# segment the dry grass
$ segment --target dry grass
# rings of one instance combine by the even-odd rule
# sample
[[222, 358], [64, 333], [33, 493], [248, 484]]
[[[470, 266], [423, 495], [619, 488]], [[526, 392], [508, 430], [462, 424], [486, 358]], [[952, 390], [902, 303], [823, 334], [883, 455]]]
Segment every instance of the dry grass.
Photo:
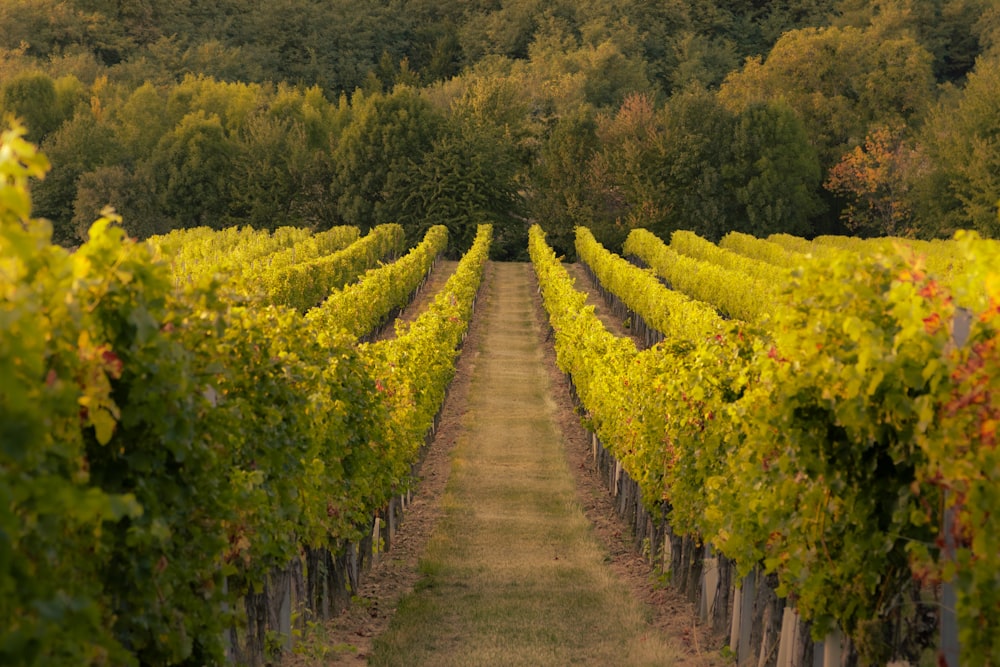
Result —
[[370, 665], [667, 665], [683, 662], [683, 651], [649, 626], [647, 612], [607, 566], [608, 555], [598, 543], [578, 503], [574, 482], [566, 463], [540, 339], [543, 331], [534, 311], [530, 264], [500, 264], [486, 304], [482, 353], [475, 368], [462, 429], [452, 456], [452, 472], [443, 503], [444, 515], [431, 538], [420, 565], [422, 576], [413, 593], [402, 600], [388, 631], [376, 640]]

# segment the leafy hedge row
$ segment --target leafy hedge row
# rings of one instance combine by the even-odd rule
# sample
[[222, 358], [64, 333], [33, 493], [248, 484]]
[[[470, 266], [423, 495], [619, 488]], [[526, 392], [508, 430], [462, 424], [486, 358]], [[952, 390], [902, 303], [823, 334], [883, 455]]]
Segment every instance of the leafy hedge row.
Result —
[[746, 322], [756, 322], [765, 315], [773, 302], [775, 285], [754, 278], [710, 262], [680, 254], [649, 231], [639, 228], [631, 231], [623, 247], [624, 254], [636, 257], [651, 268], [674, 289], [713, 306], [729, 318], [742, 320]]
[[403, 228], [395, 223], [376, 226], [366, 235], [338, 251], [272, 268], [266, 265], [258, 267], [249, 275], [244, 277], [244, 289], [251, 293], [262, 292], [265, 302], [293, 307], [301, 313], [323, 302], [333, 290], [342, 288], [384, 259], [397, 257], [404, 251], [406, 243]]
[[[52, 244], [48, 223], [32, 219], [27, 179], [44, 175], [47, 165], [17, 128], [4, 134], [0, 154], [0, 448], [0, 663], [14, 665], [217, 664], [223, 661], [223, 630], [236, 622], [239, 595], [261, 584], [270, 568], [284, 565], [303, 548], [335, 547], [340, 541], [360, 539], [372, 514], [405, 486], [410, 462], [392, 458], [416, 453], [396, 436], [439, 407], [423, 400], [408, 413], [406, 425], [395, 422], [403, 407], [384, 392], [385, 377], [373, 372], [369, 354], [358, 351], [353, 336], [312, 326], [295, 309], [236, 299], [211, 279], [175, 290], [169, 265], [150, 246], [129, 240], [111, 218], [93, 224], [88, 241], [72, 254]], [[470, 267], [449, 289], [439, 328], [410, 343], [409, 354], [397, 364], [398, 373], [421, 374], [427, 358], [446, 358], [440, 346], [454, 344], [453, 331], [468, 312], [469, 288], [480, 276]], [[477, 246], [475, 266], [481, 270], [487, 240]]]
[[433, 267], [436, 260], [448, 246], [448, 231], [444, 225], [435, 225], [429, 229], [422, 241], [403, 257], [386, 265], [368, 270], [359, 281], [334, 291], [324, 302], [307, 312], [307, 319], [329, 329], [342, 329], [359, 338], [371, 333], [383, 324], [392, 311], [406, 305], [415, 291]]
[[639, 268], [604, 248], [587, 228], [578, 227], [576, 231], [576, 249], [578, 258], [588, 266], [602, 286], [617, 296], [649, 325], [672, 339], [679, 339], [696, 342], [720, 330], [724, 321], [712, 307], [664, 286], [652, 271]]
[[735, 322], [728, 329], [692, 345], [671, 339], [641, 354], [608, 333], [584, 307], [537, 227], [531, 234], [531, 252], [553, 328], [560, 367], [572, 377], [591, 426], [639, 485], [650, 511], [665, 512], [674, 530], [712, 543], [745, 573], [759, 564], [779, 576], [781, 594], [789, 597], [819, 637], [836, 624], [853, 639], [864, 664], [881, 664], [895, 657], [890, 628], [913, 620], [913, 598], [942, 580], [956, 584], [963, 659], [971, 664], [1000, 664], [1000, 483], [997, 429], [1000, 419], [1000, 283], [995, 246], [972, 235], [957, 238], [969, 270], [962, 280], [944, 284], [912, 264], [908, 253], [862, 257], [841, 253], [798, 269], [778, 291], [766, 328]]

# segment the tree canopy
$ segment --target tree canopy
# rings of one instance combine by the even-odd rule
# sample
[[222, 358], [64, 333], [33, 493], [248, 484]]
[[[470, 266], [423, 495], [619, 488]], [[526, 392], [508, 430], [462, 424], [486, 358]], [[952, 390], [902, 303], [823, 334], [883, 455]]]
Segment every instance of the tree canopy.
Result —
[[529, 222], [541, 222], [558, 252], [573, 255], [573, 227], [584, 223], [613, 248], [635, 226], [663, 233], [685, 228], [715, 239], [730, 231], [811, 235], [835, 231], [936, 237], [967, 227], [995, 237], [998, 193], [1000, 11], [991, 0], [835, 0], [610, 2], [383, 0], [363, 4], [344, 0], [182, 0], [25, 0], [0, 4], [0, 114], [19, 117], [53, 162], [52, 175], [36, 189], [37, 210], [52, 221], [57, 240], [72, 246], [105, 205], [116, 207], [135, 236], [191, 225], [262, 227], [403, 224], [412, 238], [439, 221], [451, 227], [452, 253], [469, 240], [479, 220], [495, 224], [497, 257], [517, 257]]

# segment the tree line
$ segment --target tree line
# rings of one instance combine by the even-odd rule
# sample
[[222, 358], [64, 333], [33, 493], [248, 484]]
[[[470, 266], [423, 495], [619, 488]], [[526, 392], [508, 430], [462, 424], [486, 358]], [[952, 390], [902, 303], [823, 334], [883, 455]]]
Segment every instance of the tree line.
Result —
[[0, 5], [0, 111], [20, 117], [55, 167], [34, 189], [35, 212], [51, 220], [58, 241], [73, 246], [106, 204], [123, 215], [128, 233], [140, 237], [188, 226], [370, 226], [398, 221], [415, 240], [436, 223], [448, 225], [453, 253], [469, 245], [478, 223], [494, 223], [498, 258], [523, 257], [529, 221], [541, 222], [558, 251], [573, 255], [573, 227], [588, 225], [601, 241], [615, 248], [632, 228], [643, 226], [662, 236], [686, 228], [714, 241], [732, 229], [760, 236], [781, 231], [804, 236], [835, 232], [936, 237], [967, 227], [996, 237], [999, 193], [1000, 11], [988, 0], [828, 0], [612, 2], [608, 0], [482, 0], [458, 4], [438, 0], [326, 1], [27, 0]]

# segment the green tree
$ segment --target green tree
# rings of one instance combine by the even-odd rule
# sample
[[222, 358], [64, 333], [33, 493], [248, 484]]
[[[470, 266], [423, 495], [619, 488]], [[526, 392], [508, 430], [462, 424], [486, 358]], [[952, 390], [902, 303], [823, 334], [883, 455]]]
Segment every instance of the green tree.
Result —
[[627, 98], [614, 114], [600, 114], [597, 119], [597, 135], [601, 148], [588, 163], [588, 187], [593, 190], [589, 198], [597, 212], [595, 230], [598, 239], [612, 247], [618, 247], [629, 230], [635, 227], [654, 228], [661, 224], [666, 214], [667, 185], [664, 181], [664, 118], [658, 113], [651, 95], [636, 94]]
[[37, 143], [45, 139], [48, 135], [56, 130], [63, 119], [59, 112], [60, 108], [57, 95], [55, 81], [48, 75], [40, 71], [28, 71], [20, 74], [0, 84], [0, 109], [4, 114], [16, 116], [27, 126], [30, 140]]
[[435, 140], [431, 149], [412, 169], [394, 173], [401, 179], [391, 189], [407, 192], [398, 220], [414, 239], [422, 237], [432, 225], [442, 224], [449, 228], [449, 254], [458, 257], [470, 247], [480, 224], [493, 224], [495, 232], [493, 258], [510, 259], [523, 254], [527, 241], [527, 225], [523, 217], [517, 177], [520, 165], [516, 159], [514, 148], [504, 135], [493, 128], [468, 124], [457, 124]]
[[714, 87], [721, 83], [727, 74], [737, 68], [739, 61], [735, 43], [725, 37], [708, 35], [686, 30], [674, 38], [672, 44], [676, 66], [666, 77], [670, 90], [681, 90], [692, 85], [706, 87]]
[[529, 48], [529, 59], [522, 69], [532, 81], [530, 85], [557, 93], [549, 97], [555, 113], [565, 113], [578, 104], [587, 103], [599, 108], [616, 107], [630, 94], [651, 91], [651, 85], [645, 73], [645, 62], [629, 46], [632, 41], [638, 41], [637, 37], [625, 37], [621, 31], [615, 36], [602, 37], [598, 31], [593, 40], [587, 40], [575, 34], [562, 22], [551, 19], [543, 24]]
[[443, 130], [444, 120], [413, 88], [399, 87], [390, 93], [367, 95], [356, 93], [352, 102], [352, 119], [341, 135], [333, 155], [336, 171], [333, 183], [338, 199], [338, 212], [344, 222], [366, 229], [379, 224], [395, 221], [405, 214], [404, 203], [410, 193], [393, 186], [413, 181], [404, 173], [418, 166]]
[[785, 101], [801, 119], [816, 149], [824, 172], [837, 162], [844, 151], [861, 142], [872, 123], [905, 122], [926, 109], [932, 98], [933, 79], [930, 53], [910, 35], [885, 34], [874, 27], [867, 29], [845, 28], [810, 28], [788, 32], [780, 38], [765, 60], [749, 59], [742, 70], [731, 74], [720, 89], [720, 98], [731, 110], [738, 111], [756, 102]]
[[851, 26], [863, 29], [870, 25], [876, 26], [884, 33], [892, 33], [897, 36], [912, 34], [933, 56], [933, 70], [938, 81], [959, 82], [971, 71], [979, 54], [983, 51], [986, 25], [982, 19], [992, 6], [990, 0], [880, 0], [876, 2], [869, 0], [840, 0], [835, 23], [839, 26]]
[[686, 32], [695, 33], [692, 12], [692, 3], [681, 0], [666, 0], [662, 2], [632, 2], [628, 8], [629, 21], [634, 25], [640, 27], [640, 41], [643, 58], [646, 63], [648, 76], [666, 92], [672, 92], [672, 80], [679, 64], [678, 59], [679, 51], [675, 44], [678, 36]]
[[775, 233], [788, 233], [796, 235], [810, 235], [812, 219], [822, 210], [823, 205], [818, 193], [821, 175], [818, 159], [801, 122], [791, 109], [781, 104], [750, 106], [737, 116], [733, 129], [733, 138], [729, 145], [730, 154], [721, 169], [729, 185], [727, 189], [737, 200], [737, 214], [729, 229], [762, 237]]
[[[715, 241], [733, 229], [762, 236], [778, 232], [807, 234], [813, 218], [823, 208], [818, 194], [821, 174], [816, 155], [796, 114], [781, 104], [756, 104], [735, 115], [721, 105], [714, 94], [702, 88], [692, 88], [675, 95], [659, 110], [649, 96], [630, 96], [614, 115], [604, 114], [597, 119], [596, 137], [599, 144], [584, 160], [578, 155], [554, 153], [552, 165], [572, 169], [571, 159], [586, 164], [585, 179], [567, 179], [574, 197], [561, 202], [564, 211], [577, 210], [575, 222], [599, 229], [607, 245], [616, 247], [631, 228], [643, 227], [666, 239], [677, 229], [690, 230]], [[586, 154], [586, 145], [576, 145]]]
[[950, 235], [955, 229], [972, 228], [989, 237], [1000, 237], [1000, 225], [997, 220], [997, 200], [1000, 193], [1000, 125], [996, 122], [1000, 111], [1000, 54], [980, 60], [963, 90], [944, 97], [932, 111], [920, 136], [932, 166], [914, 184], [915, 208], [920, 235]]
[[134, 88], [146, 83], [152, 83], [158, 86], [171, 86], [192, 73], [224, 81], [265, 81], [268, 73], [249, 48], [241, 43], [234, 45], [214, 38], [191, 43], [192, 35], [182, 38], [174, 33], [159, 38], [143, 46], [135, 57], [117, 65], [113, 69], [116, 80], [126, 82]]
[[152, 172], [148, 165], [141, 165], [133, 171], [120, 164], [107, 164], [83, 173], [78, 179], [73, 207], [72, 228], [76, 238], [82, 241], [88, 240], [88, 230], [106, 207], [112, 207], [122, 218], [121, 225], [132, 238], [144, 239], [155, 234], [165, 234], [171, 230], [171, 222], [164, 215], [152, 194], [156, 192], [156, 183]]
[[260, 85], [219, 81], [210, 77], [189, 75], [178, 84], [170, 88], [166, 101], [166, 114], [172, 123], [177, 123], [185, 116], [193, 112], [201, 112], [217, 116], [228, 134], [236, 134], [250, 113], [264, 105], [264, 93]]
[[987, 40], [985, 33], [988, 25], [983, 19], [985, 15], [991, 8], [996, 11], [995, 4], [987, 0], [945, 0], [934, 3], [936, 12], [926, 26], [921, 26], [921, 34], [934, 56], [934, 70], [938, 81], [962, 81], [974, 67], [977, 58], [984, 50]]
[[57, 108], [56, 113], [61, 123], [70, 120], [79, 111], [89, 111], [89, 106], [91, 95], [86, 86], [78, 77], [72, 74], [68, 74], [59, 77], [54, 81]]
[[586, 226], [607, 245], [614, 245], [607, 237], [605, 228], [609, 221], [598, 215], [599, 207], [595, 205], [595, 191], [590, 184], [589, 171], [586, 167], [594, 157], [600, 146], [597, 136], [597, 123], [593, 109], [582, 105], [576, 113], [559, 119], [543, 139], [528, 176], [527, 203], [531, 219], [538, 221], [545, 231], [547, 241], [557, 253], [571, 258], [575, 256], [575, 226]]
[[0, 44], [10, 47], [23, 43], [28, 45], [27, 54], [43, 61], [73, 51], [85, 50], [95, 55], [104, 64], [109, 65], [119, 62], [134, 50], [135, 45], [120, 23], [103, 13], [81, 5], [90, 4], [53, 0], [29, 0], [20, 2], [8, 2], [0, 5]]
[[330, 191], [332, 168], [329, 151], [311, 149], [305, 124], [301, 121], [276, 117], [267, 113], [253, 115], [246, 120], [236, 140], [232, 168], [231, 206], [228, 215], [232, 224], [248, 224], [252, 227], [270, 229], [288, 225], [318, 228], [324, 224], [324, 214], [333, 208]]
[[[761, 15], [756, 21], [761, 40], [761, 54], [769, 51], [782, 35], [788, 31], [808, 27], [820, 27], [828, 25], [835, 15], [837, 0], [776, 0], [766, 3], [766, 14]], [[751, 3], [759, 5], [762, 3]]]
[[[53, 224], [53, 241], [67, 245], [78, 243], [82, 239], [72, 222], [78, 182], [82, 175], [100, 166], [119, 161], [124, 157], [122, 148], [111, 125], [100, 121], [88, 111], [77, 114], [73, 119], [63, 125], [41, 145], [52, 162], [53, 168], [47, 179], [39, 184], [35, 191], [35, 210], [38, 215], [50, 219]], [[97, 218], [100, 212], [100, 207], [93, 214], [91, 222]]]
[[662, 238], [667, 238], [676, 229], [688, 229], [708, 239], [716, 240], [726, 233], [736, 218], [735, 204], [723, 169], [735, 121], [734, 115], [722, 106], [713, 94], [702, 89], [690, 89], [672, 97], [660, 113], [664, 129], [659, 145], [662, 156], [658, 169], [651, 177], [657, 178], [663, 197], [655, 206], [661, 213], [658, 220], [648, 228]]
[[478, 60], [487, 55], [499, 55], [516, 59], [525, 59], [528, 55], [528, 48], [534, 39], [540, 16], [542, 3], [537, 0], [516, 0], [502, 4], [487, 2], [482, 3], [485, 7], [471, 7], [459, 34], [463, 51], [474, 60]]
[[350, 122], [351, 112], [345, 96], [339, 105], [331, 104], [317, 85], [304, 89], [286, 84], [279, 84], [276, 91], [268, 97], [267, 116], [280, 121], [288, 121], [303, 125], [309, 148], [316, 151], [329, 149], [332, 142]]
[[596, 134], [600, 146], [586, 164], [586, 187], [590, 190], [583, 197], [594, 214], [595, 235], [599, 234], [609, 247], [618, 247], [632, 228], [643, 227], [666, 239], [676, 229], [688, 229], [710, 238], [720, 238], [735, 218], [734, 200], [723, 171], [733, 133], [734, 117], [716, 101], [714, 95], [703, 89], [693, 88], [674, 96], [659, 110], [649, 95], [632, 95], [613, 113], [598, 116]]
[[219, 116], [197, 111], [186, 115], [174, 130], [163, 136], [150, 159], [157, 186], [156, 196], [165, 214], [174, 220], [176, 227], [206, 226], [220, 228], [225, 225], [230, 205], [231, 182], [230, 177], [234, 147], [226, 134]]
[[627, 4], [625, 11], [631, 24], [639, 28], [643, 46], [643, 54], [651, 76], [665, 91], [671, 93], [683, 90], [688, 84], [699, 84], [713, 89], [720, 84], [726, 75], [748, 57], [765, 56], [784, 33], [796, 29], [827, 25], [836, 0], [772, 0], [764, 3], [756, 0], [725, 2], [714, 0], [669, 0], [653, 3], [636, 1]]
[[135, 89], [119, 107], [109, 110], [117, 127], [117, 134], [129, 153], [137, 159], [150, 156], [161, 139], [172, 127], [166, 109], [166, 99], [157, 90], [155, 86], [148, 82]]
[[427, 62], [423, 70], [428, 81], [448, 79], [459, 74], [465, 57], [457, 33], [457, 28], [449, 24], [441, 35], [435, 38], [428, 51], [426, 58]]
[[391, 62], [398, 63], [409, 56], [412, 32], [411, 21], [400, 2], [357, 3], [350, 0], [331, 0], [324, 2], [309, 0], [274, 0], [258, 6], [256, 10], [246, 12], [246, 25], [241, 27], [239, 37], [249, 59], [260, 64], [267, 80], [309, 85], [317, 84], [337, 94], [344, 92], [350, 93], [363, 84], [368, 73], [375, 69], [382, 54], [387, 52]]
[[526, 227], [523, 216], [522, 177], [534, 155], [532, 130], [528, 121], [528, 109], [515, 83], [505, 76], [496, 77], [468, 74], [448, 85], [447, 95], [440, 86], [431, 104], [442, 111], [437, 131], [428, 150], [413, 155], [402, 168], [392, 170], [388, 175], [386, 192], [402, 194], [395, 220], [404, 226], [412, 242], [417, 242], [432, 225], [443, 224], [449, 228], [449, 252], [456, 256], [467, 250], [477, 232], [477, 224], [489, 223], [494, 226], [494, 240], [491, 253], [496, 258], [507, 257], [521, 252], [526, 245]]

